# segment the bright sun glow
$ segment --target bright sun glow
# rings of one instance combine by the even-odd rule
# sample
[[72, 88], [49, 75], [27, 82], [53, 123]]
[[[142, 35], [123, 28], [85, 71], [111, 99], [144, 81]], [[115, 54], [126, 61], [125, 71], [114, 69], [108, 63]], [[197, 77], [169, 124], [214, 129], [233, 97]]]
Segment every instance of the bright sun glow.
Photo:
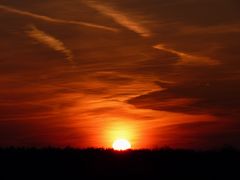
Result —
[[120, 150], [118, 151], [126, 150], [131, 148], [131, 145], [128, 140], [124, 139], [118, 139], [116, 140], [115, 140], [112, 146], [114, 150]]

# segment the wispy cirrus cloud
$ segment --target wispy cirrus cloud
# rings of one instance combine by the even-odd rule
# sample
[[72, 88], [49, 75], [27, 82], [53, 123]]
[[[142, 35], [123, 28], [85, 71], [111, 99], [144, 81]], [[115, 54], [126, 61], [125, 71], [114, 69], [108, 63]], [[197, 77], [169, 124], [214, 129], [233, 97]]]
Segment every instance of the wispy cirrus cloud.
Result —
[[26, 31], [27, 35], [33, 39], [44, 45], [45, 45], [53, 50], [61, 53], [65, 55], [66, 59], [71, 63], [73, 63], [73, 55], [71, 51], [64, 45], [64, 43], [51, 35], [46, 33], [46, 32], [40, 30], [34, 26], [32, 26], [31, 25], [30, 30]]
[[56, 23], [67, 24], [78, 25], [93, 28], [101, 29], [114, 32], [115, 32], [119, 31], [115, 28], [110, 27], [96, 24], [85, 22], [80, 21], [66, 20], [54, 18], [43, 15], [38, 14], [26, 11], [17, 9], [15, 8], [3, 5], [0, 5], [0, 10], [16, 14], [24, 16], [26, 16], [30, 17], [44, 21], [50, 22], [52, 23]]
[[86, 1], [85, 3], [90, 7], [100, 12], [100, 13], [110, 17], [117, 23], [126, 28], [138, 34], [143, 37], [147, 37], [151, 36], [151, 32], [146, 28], [141, 25], [141, 24], [137, 22], [132, 18], [125, 14], [125, 13], [115, 9], [112, 7], [108, 5], [106, 5], [100, 4], [95, 1]]
[[156, 44], [158, 45], [154, 45], [153, 48], [163, 51], [171, 53], [176, 55], [180, 57], [181, 61], [177, 64], [181, 64], [198, 65], [218, 65], [219, 63], [218, 61], [209, 57], [201, 56], [194, 55], [186, 53], [172, 49], [167, 47], [163, 44]]

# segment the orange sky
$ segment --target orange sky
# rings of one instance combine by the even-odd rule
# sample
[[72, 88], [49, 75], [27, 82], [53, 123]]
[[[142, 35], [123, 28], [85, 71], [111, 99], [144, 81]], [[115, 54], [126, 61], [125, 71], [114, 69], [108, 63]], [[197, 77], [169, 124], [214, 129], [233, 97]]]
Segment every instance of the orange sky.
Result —
[[165, 146], [188, 148], [209, 148], [222, 146], [227, 144], [239, 147], [240, 125], [239, 119], [240, 81], [239, 61], [240, 23], [239, 2], [235, 0], [187, 0], [179, 2], [178, 0], [163, 1], [147, 0], [100, 0], [74, 0], [30, 1], [0, 0], [0, 51], [0, 146], [70, 146], [83, 148], [90, 147], [111, 147], [113, 141], [118, 138], [127, 138], [131, 143], [133, 148], [153, 148]]

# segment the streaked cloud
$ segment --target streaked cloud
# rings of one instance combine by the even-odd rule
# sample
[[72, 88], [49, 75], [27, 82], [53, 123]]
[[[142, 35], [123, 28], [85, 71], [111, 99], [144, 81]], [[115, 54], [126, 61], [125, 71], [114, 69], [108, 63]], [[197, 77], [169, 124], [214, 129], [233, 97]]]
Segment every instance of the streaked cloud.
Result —
[[117, 23], [126, 28], [138, 34], [143, 37], [147, 37], [151, 36], [151, 32], [146, 28], [144, 27], [139, 23], [131, 17], [125, 13], [121, 11], [115, 9], [115, 8], [108, 5], [98, 3], [95, 1], [86, 1], [85, 3], [90, 7], [100, 12], [100, 13], [110, 17]]
[[220, 63], [216, 60], [208, 57], [200, 56], [189, 54], [179, 51], [169, 48], [162, 44], [156, 44], [158, 45], [154, 45], [153, 48], [158, 49], [162, 51], [168, 52], [174, 54], [175, 54], [180, 57], [181, 61], [177, 64], [181, 64], [198, 65], [204, 64], [207, 65], [217, 65]]
[[71, 51], [64, 45], [64, 43], [51, 35], [48, 34], [43, 31], [40, 30], [34, 26], [32, 26], [31, 25], [30, 30], [26, 31], [27, 35], [30, 37], [34, 39], [40, 43], [47, 46], [52, 49], [65, 55], [66, 59], [71, 63], [73, 63], [73, 55]]
[[238, 100], [240, 96], [238, 93], [240, 89], [240, 86], [231, 86], [234, 84], [238, 84], [239, 79], [231, 80], [218, 80], [214, 79], [214, 81], [206, 83], [194, 82], [182, 83], [178, 83], [167, 88], [163, 90], [150, 93], [134, 98], [130, 99], [129, 103], [133, 104], [138, 107], [162, 111], [178, 112], [190, 114], [212, 114], [218, 116], [223, 116], [229, 115], [234, 116], [239, 115], [239, 111], [240, 103]]
[[1, 10], [12, 13], [24, 16], [26, 16], [41, 20], [53, 23], [69, 24], [76, 25], [84, 26], [94, 28], [101, 29], [109, 31], [117, 32], [118, 30], [115, 28], [110, 27], [96, 24], [85, 22], [80, 21], [66, 20], [54, 18], [38, 14], [30, 12], [17, 9], [13, 8], [8, 6], [0, 5], [0, 10]]

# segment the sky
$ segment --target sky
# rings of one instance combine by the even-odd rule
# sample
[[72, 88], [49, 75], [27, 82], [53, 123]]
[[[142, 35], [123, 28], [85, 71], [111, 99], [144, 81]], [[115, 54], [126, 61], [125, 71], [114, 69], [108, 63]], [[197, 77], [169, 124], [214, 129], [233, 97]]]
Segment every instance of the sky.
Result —
[[0, 147], [13, 146], [40, 147], [51, 146], [62, 147], [69, 146], [81, 148], [94, 147], [110, 148], [114, 140], [120, 138], [128, 139], [131, 143], [133, 148], [157, 148], [165, 146], [176, 148], [214, 148], [229, 145], [240, 148], [240, 50], [240, 2], [236, 0], [97, 0], [34, 0], [0, 0], [0, 143]]

